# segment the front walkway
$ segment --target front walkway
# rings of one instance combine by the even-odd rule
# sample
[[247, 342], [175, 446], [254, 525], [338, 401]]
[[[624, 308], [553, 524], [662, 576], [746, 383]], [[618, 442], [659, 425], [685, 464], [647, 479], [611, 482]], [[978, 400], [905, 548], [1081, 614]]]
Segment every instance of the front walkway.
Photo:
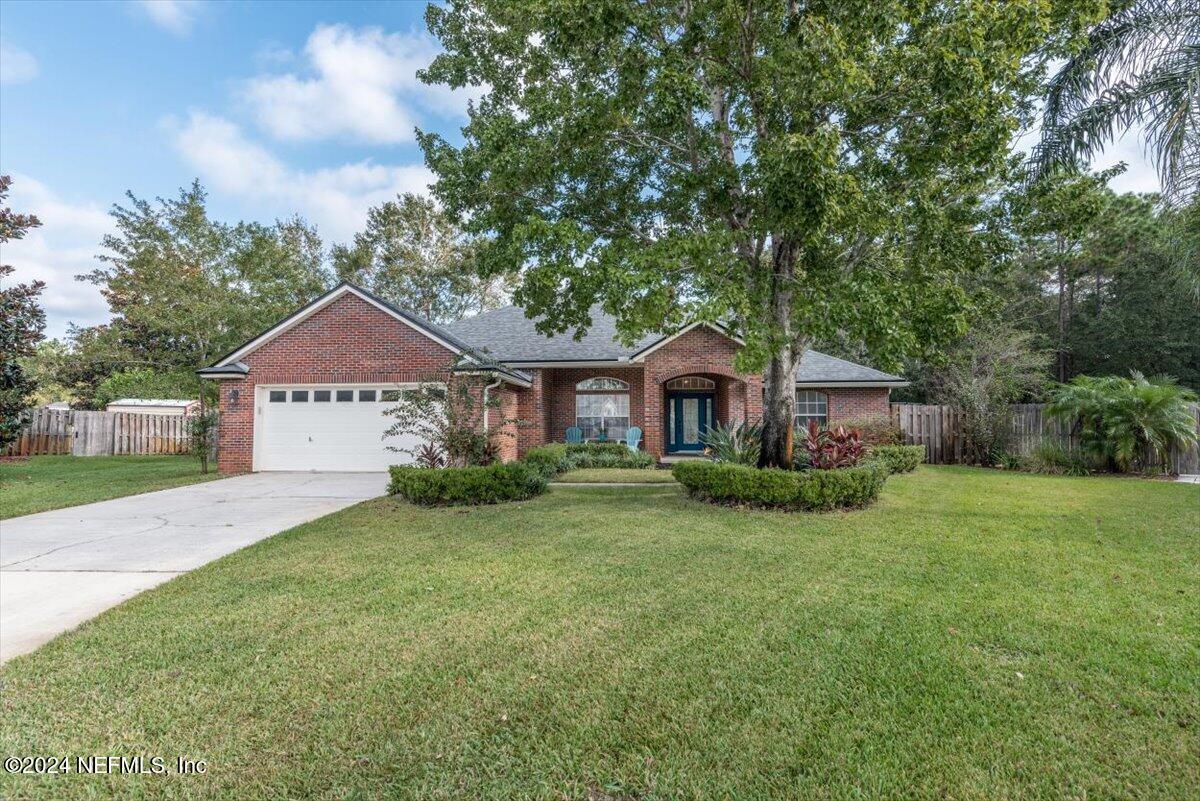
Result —
[[14, 518], [0, 522], [0, 662], [29, 651], [133, 595], [268, 536], [385, 493], [387, 477], [384, 473], [270, 473], [247, 475]]

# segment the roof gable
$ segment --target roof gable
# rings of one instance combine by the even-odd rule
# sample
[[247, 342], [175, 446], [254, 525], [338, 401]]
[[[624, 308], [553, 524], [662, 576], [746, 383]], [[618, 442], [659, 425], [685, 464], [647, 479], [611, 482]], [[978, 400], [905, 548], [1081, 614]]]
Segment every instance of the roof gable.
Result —
[[407, 311], [396, 306], [361, 288], [347, 282], [343, 282], [278, 323], [240, 346], [200, 372], [211, 375], [237, 371], [240, 359], [293, 328], [346, 295], [353, 295], [387, 314], [457, 355], [470, 357], [470, 347], [449, 332]]

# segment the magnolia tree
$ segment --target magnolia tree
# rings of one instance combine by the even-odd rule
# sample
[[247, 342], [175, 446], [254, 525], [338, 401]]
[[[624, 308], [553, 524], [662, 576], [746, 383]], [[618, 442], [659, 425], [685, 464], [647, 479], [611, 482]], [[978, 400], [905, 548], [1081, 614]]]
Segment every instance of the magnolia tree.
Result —
[[427, 23], [446, 49], [421, 76], [428, 82], [477, 88], [460, 146], [419, 131], [428, 164], [438, 177], [435, 190], [447, 210], [486, 240], [476, 257], [483, 276], [524, 271], [515, 297], [546, 333], [587, 329], [594, 302], [618, 317], [619, 334], [630, 339], [692, 320], [724, 320], [745, 340], [738, 367], [766, 373], [761, 465], [790, 465], [795, 372], [809, 343], [832, 334], [864, 342], [884, 363], [961, 333], [971, 303], [962, 278], [984, 262], [985, 246], [973, 233], [981, 218], [981, 192], [1002, 169], [1009, 141], [1029, 109], [1046, 61], [1063, 51], [1105, 8], [1101, 0], [1049, 2], [778, 2], [678, 0], [671, 2], [455, 0], [427, 9]]

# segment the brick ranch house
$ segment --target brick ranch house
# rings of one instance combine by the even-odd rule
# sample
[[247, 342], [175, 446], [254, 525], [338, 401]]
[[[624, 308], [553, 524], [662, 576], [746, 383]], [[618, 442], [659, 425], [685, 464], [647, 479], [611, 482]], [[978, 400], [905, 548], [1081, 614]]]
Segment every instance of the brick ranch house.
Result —
[[[448, 366], [499, 400], [480, 424], [490, 430], [507, 425], [507, 436], [496, 437], [504, 459], [515, 459], [537, 445], [564, 440], [568, 428], [577, 425], [588, 439], [622, 439], [631, 425], [643, 429], [642, 448], [657, 457], [700, 451], [699, 435], [711, 425], [760, 418], [762, 410], [762, 376], [735, 371], [732, 362], [742, 343], [719, 325], [695, 324], [668, 335], [651, 335], [629, 347], [618, 342], [613, 318], [593, 312], [593, 325], [583, 338], [540, 335], [518, 307], [507, 307], [439, 327], [354, 285], [343, 283], [198, 373], [220, 383], [219, 469], [225, 473], [278, 470], [371, 471], [409, 460], [408, 454], [388, 450], [385, 445], [411, 446], [415, 443], [381, 439], [392, 418], [382, 414], [403, 390], [429, 380], [446, 380]], [[906, 385], [900, 377], [808, 350], [796, 375], [798, 423], [833, 421], [889, 415], [889, 389]]]

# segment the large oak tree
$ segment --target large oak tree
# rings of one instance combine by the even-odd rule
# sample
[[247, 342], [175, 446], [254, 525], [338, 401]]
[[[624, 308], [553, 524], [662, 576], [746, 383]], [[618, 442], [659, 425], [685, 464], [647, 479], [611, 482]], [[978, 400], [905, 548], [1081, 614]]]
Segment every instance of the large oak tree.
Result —
[[1102, 0], [771, 2], [763, 0], [544, 0], [528, 2], [454, 0], [427, 10], [427, 23], [446, 49], [422, 76], [431, 82], [482, 87], [459, 147], [432, 133], [419, 134], [440, 200], [474, 232], [489, 237], [476, 262], [484, 275], [525, 271], [516, 298], [547, 332], [587, 328], [595, 301], [617, 317], [626, 337], [696, 319], [730, 321], [748, 343], [738, 360], [745, 370], [766, 369], [763, 465], [790, 465], [794, 372], [811, 341], [836, 335], [862, 341], [885, 361], [961, 332], [970, 301], [960, 279], [984, 260], [973, 230], [979, 221], [981, 192], [1000, 171], [1014, 131], [1029, 114], [1046, 60], [1065, 51], [1105, 9]]

